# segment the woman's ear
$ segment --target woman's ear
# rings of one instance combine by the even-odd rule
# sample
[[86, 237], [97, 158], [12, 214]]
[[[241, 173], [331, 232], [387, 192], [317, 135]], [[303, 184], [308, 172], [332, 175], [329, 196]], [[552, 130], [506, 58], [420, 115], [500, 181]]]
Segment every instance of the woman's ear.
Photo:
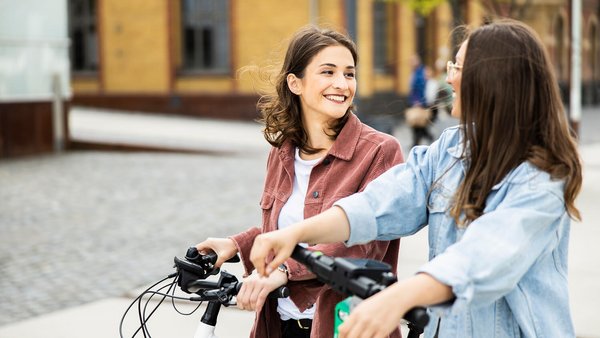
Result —
[[291, 73], [289, 75], [288, 73], [286, 80], [287, 80], [287, 84], [290, 91], [296, 95], [300, 95], [301, 93], [300, 79], [296, 77], [296, 75]]

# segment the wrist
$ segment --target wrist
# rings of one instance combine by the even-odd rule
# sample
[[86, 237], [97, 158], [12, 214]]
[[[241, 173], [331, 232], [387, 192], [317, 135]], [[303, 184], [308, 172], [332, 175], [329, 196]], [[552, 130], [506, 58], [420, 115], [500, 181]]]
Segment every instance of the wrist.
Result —
[[225, 239], [229, 240], [228, 241], [228, 247], [229, 253], [233, 256], [239, 252], [238, 247], [236, 242], [233, 238], [229, 237]]
[[284, 274], [285, 274], [286, 278], [289, 278], [289, 271], [288, 267], [284, 264], [282, 262], [277, 268], [278, 271]]
[[276, 278], [280, 278], [281, 282], [280, 285], [284, 285], [288, 282], [289, 278], [289, 270], [286, 264], [280, 264], [276, 269], [278, 277]]

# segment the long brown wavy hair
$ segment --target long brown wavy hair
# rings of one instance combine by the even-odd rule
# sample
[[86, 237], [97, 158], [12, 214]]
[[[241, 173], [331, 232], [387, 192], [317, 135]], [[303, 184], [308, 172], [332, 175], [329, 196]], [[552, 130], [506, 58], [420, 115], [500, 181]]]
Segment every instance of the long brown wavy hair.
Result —
[[[313, 148], [307, 144], [307, 135], [302, 123], [302, 113], [299, 97], [290, 91], [287, 82], [287, 74], [293, 74], [299, 78], [303, 78], [306, 67], [315, 55], [325, 48], [331, 46], [345, 46], [351, 53], [356, 67], [358, 60], [355, 43], [347, 36], [331, 29], [321, 29], [312, 25], [308, 25], [296, 32], [289, 44], [282, 67], [275, 80], [275, 93], [265, 94], [259, 99], [257, 106], [261, 114], [261, 122], [265, 125], [263, 132], [265, 138], [272, 146], [279, 147], [288, 139], [305, 153], [313, 154], [318, 152], [322, 149]], [[354, 106], [350, 106], [345, 115], [332, 123], [327, 132], [331, 138], [335, 139], [345, 124]]]
[[[580, 220], [580, 213], [573, 203], [582, 185], [582, 170], [576, 142], [572, 135], [560, 97], [558, 86], [548, 55], [538, 35], [528, 26], [513, 20], [503, 20], [480, 27], [468, 34], [466, 53], [462, 70], [461, 89], [461, 124], [464, 128], [463, 157], [468, 159], [469, 165], [464, 179], [455, 194], [450, 213], [460, 226], [481, 216], [486, 205], [486, 199], [494, 185], [498, 183], [512, 170], [525, 161], [550, 174], [552, 178], [565, 181], [564, 200], [566, 210], [572, 218]], [[460, 219], [463, 212], [465, 220]]]

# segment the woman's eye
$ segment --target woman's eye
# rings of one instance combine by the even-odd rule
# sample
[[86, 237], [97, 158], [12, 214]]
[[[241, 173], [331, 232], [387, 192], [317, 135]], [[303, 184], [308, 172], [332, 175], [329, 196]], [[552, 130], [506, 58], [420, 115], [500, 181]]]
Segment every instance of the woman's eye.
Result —
[[332, 75], [333, 73], [333, 71], [331, 70], [325, 70], [321, 73], [323, 74]]
[[355, 73], [346, 73], [346, 77], [350, 78], [354, 78], [355, 77]]

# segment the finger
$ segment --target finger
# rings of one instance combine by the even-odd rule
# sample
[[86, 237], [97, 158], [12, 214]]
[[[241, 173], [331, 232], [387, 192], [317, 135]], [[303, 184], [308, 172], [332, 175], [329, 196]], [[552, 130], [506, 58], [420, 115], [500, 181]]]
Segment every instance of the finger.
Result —
[[276, 288], [270, 287], [266, 287], [262, 289], [258, 296], [255, 306], [255, 310], [258, 311], [260, 310], [266, 301], [270, 292], [274, 290]]
[[217, 259], [214, 265], [216, 266], [214, 267], [221, 267], [222, 265], [228, 258], [224, 257], [218, 255], [217, 258]]
[[339, 337], [340, 338], [355, 338], [364, 337], [373, 338], [368, 332], [351, 323], [349, 323], [346, 321], [338, 327]]
[[202, 243], [198, 243], [195, 247], [197, 251], [201, 254], [206, 254], [205, 250], [206, 248], [205, 244], [204, 243], [203, 241]]
[[266, 268], [268, 274], [269, 274], [273, 271], [274, 271], [289, 258], [291, 253], [288, 253], [284, 248], [280, 248], [273, 259], [268, 265]]
[[343, 322], [338, 328], [338, 337], [341, 338], [348, 338], [349, 327], [347, 322]]
[[[348, 333], [348, 338], [375, 338], [382, 337], [380, 326], [377, 322], [371, 320], [371, 316], [366, 317], [360, 316], [360, 318], [354, 315], [354, 318], [348, 318], [350, 323], [353, 323]], [[387, 337], [387, 335], [384, 336]]]
[[195, 246], [195, 247], [199, 254], [204, 255], [214, 251], [210, 244], [206, 241], [199, 243]]
[[255, 241], [251, 250], [250, 259], [252, 263], [255, 267], [257, 271], [261, 276], [265, 276], [265, 260], [268, 252], [271, 249], [266, 247], [259, 235], [255, 240]]
[[240, 289], [237, 296], [236, 297], [237, 303], [237, 307], [242, 310], [246, 310], [248, 305], [248, 295], [250, 284], [251, 283], [244, 283]]
[[267, 298], [269, 292], [261, 292], [258, 297], [256, 302], [255, 309], [257, 312], [261, 310]]
[[255, 288], [254, 288], [249, 298], [248, 305], [250, 310], [256, 310], [256, 306], [259, 296], [259, 295], [263, 289], [262, 287], [257, 287]]

